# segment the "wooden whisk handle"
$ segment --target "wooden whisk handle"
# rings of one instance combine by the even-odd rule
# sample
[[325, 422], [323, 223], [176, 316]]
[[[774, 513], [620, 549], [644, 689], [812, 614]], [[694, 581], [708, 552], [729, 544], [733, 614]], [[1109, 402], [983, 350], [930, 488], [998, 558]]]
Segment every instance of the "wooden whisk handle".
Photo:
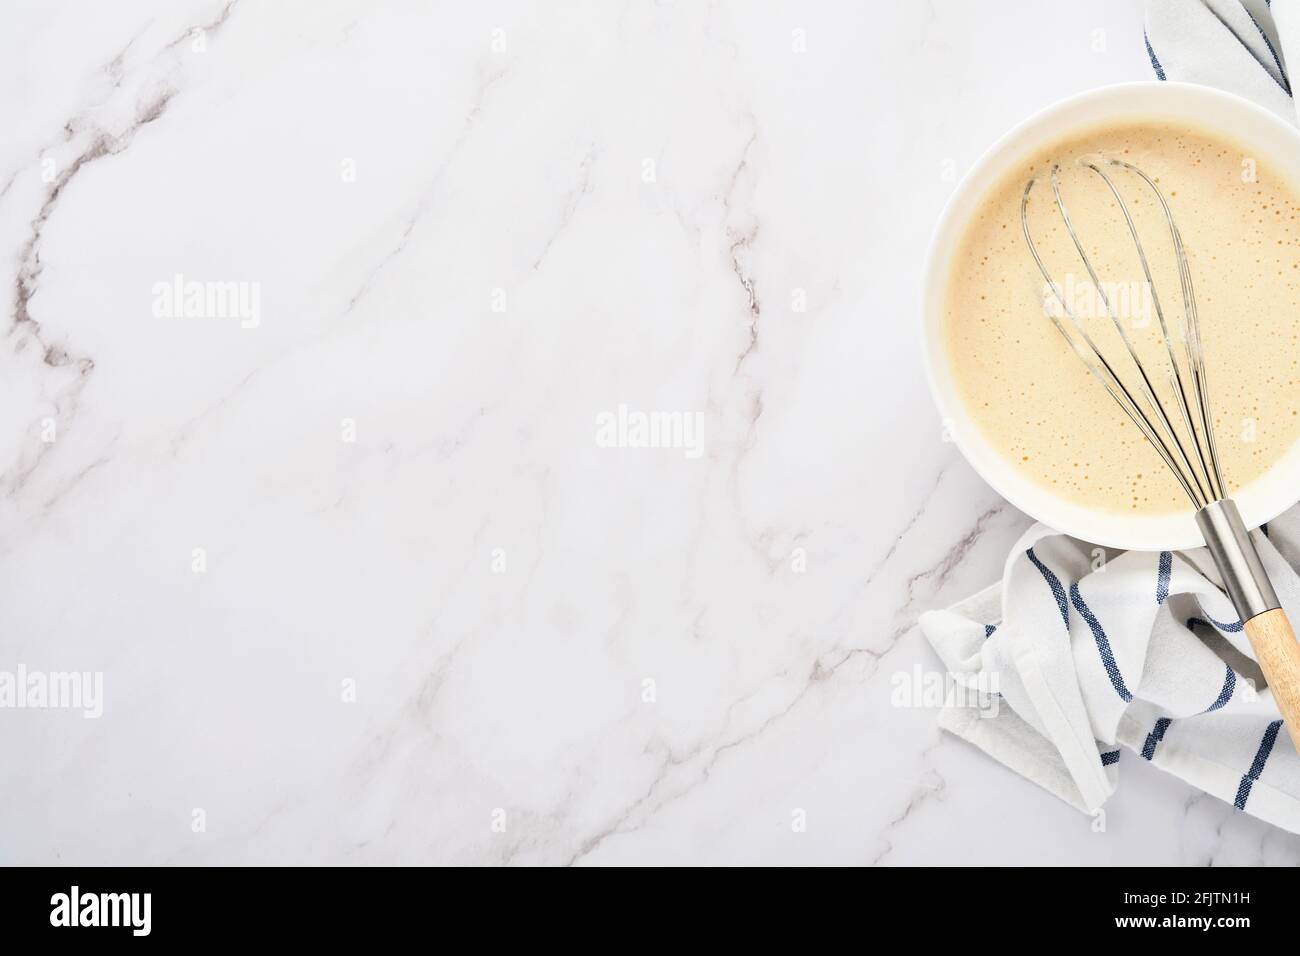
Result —
[[1294, 746], [1300, 751], [1300, 647], [1257, 551], [1234, 503], [1225, 497], [1197, 511], [1196, 519], [1211, 555], [1222, 576], [1225, 589], [1240, 617], [1258, 663], [1272, 692]]
[[1300, 751], [1300, 646], [1286, 614], [1280, 607], [1264, 612], [1246, 621], [1244, 627], [1257, 660], [1271, 689], [1294, 745]]

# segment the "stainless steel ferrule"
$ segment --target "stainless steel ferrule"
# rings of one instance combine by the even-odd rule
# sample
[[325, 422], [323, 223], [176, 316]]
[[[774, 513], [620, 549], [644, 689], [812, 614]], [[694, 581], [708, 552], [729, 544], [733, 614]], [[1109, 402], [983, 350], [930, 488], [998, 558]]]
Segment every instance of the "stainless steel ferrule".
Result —
[[1221, 574], [1226, 591], [1243, 622], [1281, 606], [1235, 504], [1226, 498], [1210, 504], [1196, 513], [1196, 520], [1205, 539], [1207, 548]]

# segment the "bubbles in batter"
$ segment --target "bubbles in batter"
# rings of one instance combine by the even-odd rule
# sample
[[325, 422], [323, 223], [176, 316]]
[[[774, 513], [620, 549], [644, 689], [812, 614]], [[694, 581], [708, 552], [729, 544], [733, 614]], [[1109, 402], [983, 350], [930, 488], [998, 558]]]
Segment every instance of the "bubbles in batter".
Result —
[[[1154, 194], [1130, 173], [1113, 172], [1141, 235], [1155, 282], [1152, 296], [1123, 216], [1104, 183], [1077, 161], [1085, 156], [1119, 157], [1138, 166], [1160, 186], [1179, 225], [1195, 285], [1218, 451], [1229, 493], [1258, 477], [1300, 439], [1300, 242], [1296, 230], [1300, 201], [1291, 184], [1263, 158], [1212, 133], [1173, 124], [1112, 125], [1060, 142], [1014, 171], [984, 199], [955, 255], [945, 301], [945, 331], [950, 360], [964, 403], [990, 443], [1027, 478], [1076, 503], [1101, 510], [1158, 514], [1189, 509], [1189, 500], [1157, 454], [1073, 352], [1044, 312], [1060, 307], [1048, 292], [1024, 242], [1020, 221], [1020, 200], [1027, 180], [1039, 175], [1028, 211], [1035, 241], [1061, 292], [1128, 385], [1141, 387], [1106, 305], [1112, 306], [1167, 410], [1177, 409], [1166, 371], [1169, 365], [1156, 307], [1162, 306], [1171, 324], [1181, 329], [1183, 304], [1169, 230]], [[1054, 207], [1048, 173], [1058, 164], [1061, 193], [1101, 284], [1093, 284]]]

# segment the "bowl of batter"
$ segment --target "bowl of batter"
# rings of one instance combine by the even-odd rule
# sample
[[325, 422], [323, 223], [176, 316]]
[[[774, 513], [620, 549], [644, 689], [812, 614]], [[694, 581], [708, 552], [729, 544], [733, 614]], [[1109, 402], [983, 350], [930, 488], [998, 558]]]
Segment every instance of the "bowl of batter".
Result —
[[[1029, 207], [1030, 225], [1072, 308], [1102, 336], [1109, 334], [1108, 300], [1143, 359], [1158, 368], [1161, 340], [1152, 297], [1117, 205], [1079, 160], [1107, 156], [1135, 164], [1155, 180], [1169, 201], [1186, 248], [1199, 307], [1214, 424], [1227, 487], [1249, 528], [1267, 521], [1300, 499], [1300, 132], [1267, 111], [1235, 96], [1198, 85], [1152, 82], [1108, 87], [1063, 101], [1031, 118], [990, 148], [959, 185], [936, 227], [925, 272], [923, 311], [928, 372], [946, 431], [978, 472], [1011, 503], [1057, 529], [1112, 547], [1147, 550], [1194, 547], [1203, 543], [1185, 495], [1157, 454], [1083, 365], [1044, 313], [1055, 306], [1024, 243], [1019, 209], [1026, 182], [1056, 172], [1074, 224], [1098, 268], [1101, 290], [1089, 279], [1049, 201], [1050, 185], [1037, 190], [1042, 199]], [[1126, 193], [1137, 226], [1148, 240], [1155, 290], [1167, 311], [1183, 307], [1167, 229], [1150, 192]]]

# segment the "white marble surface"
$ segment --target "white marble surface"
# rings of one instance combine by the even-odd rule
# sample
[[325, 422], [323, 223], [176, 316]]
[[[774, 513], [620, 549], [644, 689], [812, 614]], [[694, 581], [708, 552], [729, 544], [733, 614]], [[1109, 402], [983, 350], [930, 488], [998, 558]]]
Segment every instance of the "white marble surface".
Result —
[[[1000, 502], [942, 440], [918, 356], [918, 281], [928, 233], [957, 176], [1008, 126], [1068, 92], [1148, 75], [1137, 6], [1126, 2], [501, 3], [25, 1], [2, 10], [0, 241], [9, 314], [0, 371], [0, 667], [103, 672], [104, 716], [36, 709], [0, 711], [0, 863], [1297, 863], [1300, 842], [1129, 759], [1106, 830], [934, 727], [934, 712], [890, 707], [890, 675], [933, 662], [914, 617], [990, 583], [1027, 519]], [[596, 417], [619, 409], [700, 413], [701, 451], [601, 446]], [[256, 288], [259, 320], [157, 316], [155, 286], [176, 277]]]

